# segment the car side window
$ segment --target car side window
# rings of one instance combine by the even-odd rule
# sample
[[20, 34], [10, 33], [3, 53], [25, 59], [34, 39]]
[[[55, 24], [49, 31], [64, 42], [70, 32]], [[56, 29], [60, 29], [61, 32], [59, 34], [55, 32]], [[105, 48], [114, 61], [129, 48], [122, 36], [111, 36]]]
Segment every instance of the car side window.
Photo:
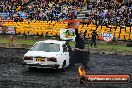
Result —
[[63, 52], [68, 52], [68, 48], [67, 45], [63, 45]]

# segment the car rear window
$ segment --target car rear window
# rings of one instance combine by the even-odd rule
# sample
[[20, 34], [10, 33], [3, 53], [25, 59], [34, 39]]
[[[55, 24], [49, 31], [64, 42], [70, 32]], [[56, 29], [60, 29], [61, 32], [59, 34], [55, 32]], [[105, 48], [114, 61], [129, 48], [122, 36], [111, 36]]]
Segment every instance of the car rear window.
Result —
[[35, 44], [30, 51], [39, 51], [52, 52], [59, 52], [60, 50], [60, 44], [50, 43], [44, 43], [40, 42], [40, 43]]

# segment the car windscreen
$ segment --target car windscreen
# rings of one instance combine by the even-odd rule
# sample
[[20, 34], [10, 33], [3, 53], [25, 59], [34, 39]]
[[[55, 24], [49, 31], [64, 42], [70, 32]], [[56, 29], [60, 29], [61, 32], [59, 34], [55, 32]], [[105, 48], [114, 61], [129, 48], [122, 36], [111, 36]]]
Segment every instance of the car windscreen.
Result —
[[42, 42], [35, 44], [34, 47], [32, 47], [30, 51], [39, 51], [52, 52], [59, 52], [60, 50], [60, 44], [50, 43], [43, 43]]

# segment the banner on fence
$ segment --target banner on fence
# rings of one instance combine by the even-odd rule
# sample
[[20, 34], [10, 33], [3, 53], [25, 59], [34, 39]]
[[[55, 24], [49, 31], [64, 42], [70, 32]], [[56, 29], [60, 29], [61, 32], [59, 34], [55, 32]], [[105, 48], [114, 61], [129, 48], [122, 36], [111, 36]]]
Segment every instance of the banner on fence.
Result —
[[0, 34], [15, 34], [15, 27], [0, 27]]
[[103, 32], [102, 34], [101, 32], [101, 40], [108, 41], [112, 41], [113, 37], [112, 33]]
[[68, 40], [75, 41], [75, 29], [71, 28], [67, 28], [69, 29], [64, 29], [60, 30], [60, 39], [64, 40]]

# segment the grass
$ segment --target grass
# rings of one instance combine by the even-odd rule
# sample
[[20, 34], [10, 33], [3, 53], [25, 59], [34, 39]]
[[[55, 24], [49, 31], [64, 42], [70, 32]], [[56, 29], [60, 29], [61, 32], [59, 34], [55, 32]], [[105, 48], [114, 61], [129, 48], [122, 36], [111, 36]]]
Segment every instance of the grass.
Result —
[[[25, 44], [32, 45], [37, 41], [34, 39], [30, 39], [32, 40], [28, 39], [29, 40], [21, 39], [14, 39], [13, 44]], [[8, 38], [2, 38], [4, 39], [0, 39], [0, 43], [10, 43], [10, 39]]]
[[[124, 45], [113, 45], [101, 43], [99, 43], [98, 46], [97, 50], [98, 49], [108, 50], [119, 51], [128, 51], [132, 52], [132, 47], [127, 47]], [[34, 37], [26, 39], [22, 37], [15, 37], [14, 40], [13, 44], [25, 44], [32, 45], [36, 42], [43, 39], [40, 38], [32, 38]], [[9, 36], [4, 37], [6, 36], [0, 36], [0, 44], [3, 43], [10, 43], [10, 40]], [[70, 42], [70, 44], [73, 48], [75, 46], [75, 42]], [[88, 44], [84, 45], [87, 47], [85, 48], [88, 48]]]
[[[25, 39], [25, 37], [21, 36], [15, 36], [13, 39], [13, 44], [25, 44], [32, 45], [36, 42], [40, 40], [41, 39], [38, 39], [34, 37]], [[8, 36], [0, 36], [0, 43], [10, 43], [10, 37]]]
[[[120, 51], [128, 51], [132, 52], [132, 47], [128, 47], [124, 45], [125, 46], [121, 45], [113, 45], [101, 43], [97, 44], [98, 48], [97, 49], [107, 50]], [[74, 44], [76, 43], [72, 42], [69, 44], [74, 47], [76, 45]], [[85, 48], [88, 48], [88, 44], [87, 45], [86, 43]], [[90, 46], [90, 44], [89, 47], [90, 49], [95, 49], [91, 47]]]
[[131, 51], [132, 53], [132, 47], [128, 47], [120, 45], [111, 45], [99, 44], [98, 47], [100, 49], [110, 50], [119, 51]]

